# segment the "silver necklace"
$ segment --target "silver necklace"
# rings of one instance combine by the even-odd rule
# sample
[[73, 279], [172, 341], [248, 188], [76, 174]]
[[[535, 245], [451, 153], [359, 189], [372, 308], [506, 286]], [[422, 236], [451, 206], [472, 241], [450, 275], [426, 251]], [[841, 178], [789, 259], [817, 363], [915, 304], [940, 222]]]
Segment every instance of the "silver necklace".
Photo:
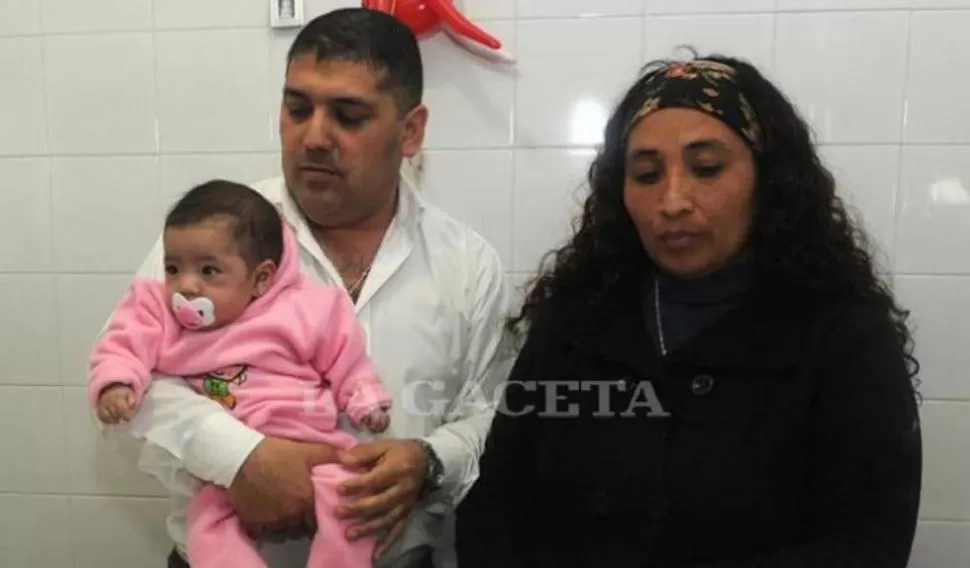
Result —
[[659, 281], [655, 276], [654, 281], [654, 306], [658, 339], [662, 356], [666, 356], [667, 352], [665, 342], [662, 319], [660, 308]]
[[356, 301], [363, 285], [370, 272], [372, 265], [369, 265], [361, 274], [358, 278], [352, 285], [348, 287], [348, 292], [351, 298]]

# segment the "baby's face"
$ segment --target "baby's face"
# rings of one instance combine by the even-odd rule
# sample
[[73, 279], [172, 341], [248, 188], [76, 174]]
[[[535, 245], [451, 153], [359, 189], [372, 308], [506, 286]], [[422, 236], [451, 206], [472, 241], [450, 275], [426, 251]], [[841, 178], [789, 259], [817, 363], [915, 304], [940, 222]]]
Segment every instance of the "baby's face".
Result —
[[202, 296], [207, 297], [214, 304], [215, 322], [210, 328], [220, 327], [233, 321], [241, 315], [256, 294], [256, 276], [249, 268], [232, 237], [230, 221], [214, 218], [192, 226], [166, 228], [163, 237], [165, 254], [166, 290], [169, 297], [178, 292], [190, 300]]

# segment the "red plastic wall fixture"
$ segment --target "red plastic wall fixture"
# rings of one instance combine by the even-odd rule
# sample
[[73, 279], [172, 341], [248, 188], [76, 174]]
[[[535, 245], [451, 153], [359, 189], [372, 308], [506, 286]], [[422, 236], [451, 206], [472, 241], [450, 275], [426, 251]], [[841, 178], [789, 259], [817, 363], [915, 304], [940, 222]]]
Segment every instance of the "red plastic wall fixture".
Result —
[[486, 58], [506, 63], [514, 63], [514, 57], [502, 50], [502, 43], [472, 22], [460, 12], [453, 0], [363, 0], [362, 7], [380, 11], [393, 15], [404, 23], [420, 38], [440, 30], [444, 31], [458, 43], [470, 51]]

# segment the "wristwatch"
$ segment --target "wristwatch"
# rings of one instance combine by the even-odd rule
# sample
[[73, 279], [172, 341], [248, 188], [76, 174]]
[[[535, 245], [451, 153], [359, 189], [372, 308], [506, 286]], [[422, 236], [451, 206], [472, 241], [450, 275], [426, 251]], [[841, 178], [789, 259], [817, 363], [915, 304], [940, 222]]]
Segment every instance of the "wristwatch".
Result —
[[426, 468], [423, 482], [419, 494], [421, 498], [425, 497], [441, 488], [444, 480], [444, 469], [443, 464], [431, 445], [426, 440], [417, 440], [421, 446], [426, 460]]

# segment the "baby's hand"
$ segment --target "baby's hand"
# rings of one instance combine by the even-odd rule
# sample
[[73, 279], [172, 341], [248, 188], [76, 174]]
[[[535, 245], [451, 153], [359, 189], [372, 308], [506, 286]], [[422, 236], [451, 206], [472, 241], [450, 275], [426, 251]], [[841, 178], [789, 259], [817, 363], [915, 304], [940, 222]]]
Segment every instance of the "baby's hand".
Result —
[[386, 409], [380, 408], [364, 416], [360, 424], [372, 432], [377, 433], [383, 432], [388, 428], [390, 421], [389, 415]]
[[123, 421], [129, 421], [133, 416], [135, 409], [135, 398], [134, 391], [129, 387], [125, 385], [114, 385], [103, 390], [99, 398], [97, 409], [97, 413], [99, 420], [105, 424], [113, 425]]

